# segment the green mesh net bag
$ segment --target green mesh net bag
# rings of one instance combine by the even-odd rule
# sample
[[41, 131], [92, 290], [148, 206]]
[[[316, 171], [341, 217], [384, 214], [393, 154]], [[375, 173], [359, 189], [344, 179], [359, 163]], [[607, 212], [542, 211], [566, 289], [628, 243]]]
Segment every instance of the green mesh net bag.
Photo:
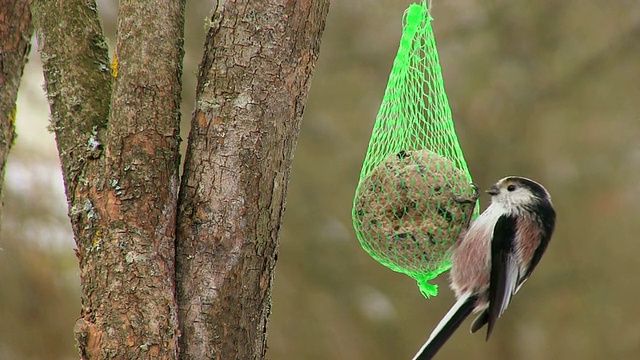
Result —
[[403, 31], [398, 52], [396, 56], [366, 154], [354, 200], [352, 215], [355, 231], [364, 250], [377, 261], [395, 271], [403, 273], [415, 279], [423, 295], [427, 297], [437, 294], [437, 287], [428, 282], [451, 267], [451, 248], [461, 231], [477, 213], [477, 190], [473, 184], [457, 138], [444, 87], [427, 4], [412, 4], [405, 13]]

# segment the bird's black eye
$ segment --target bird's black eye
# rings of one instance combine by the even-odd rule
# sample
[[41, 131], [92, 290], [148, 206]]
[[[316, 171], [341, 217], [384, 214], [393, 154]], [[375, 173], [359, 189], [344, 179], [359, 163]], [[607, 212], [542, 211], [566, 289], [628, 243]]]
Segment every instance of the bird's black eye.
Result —
[[516, 188], [516, 186], [512, 184], [508, 186], [507, 189], [510, 192], [514, 191]]

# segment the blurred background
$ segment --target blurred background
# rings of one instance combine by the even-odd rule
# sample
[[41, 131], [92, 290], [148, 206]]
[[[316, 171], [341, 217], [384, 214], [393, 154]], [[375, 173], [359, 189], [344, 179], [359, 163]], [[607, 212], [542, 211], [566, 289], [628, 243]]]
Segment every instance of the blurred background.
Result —
[[[538, 269], [514, 300], [487, 344], [483, 334], [469, 335], [467, 321], [440, 352], [440, 359], [636, 359], [640, 350], [640, 216], [640, 4], [635, 0], [538, 0], [433, 0], [433, 21], [446, 87], [461, 144], [476, 183], [483, 189], [502, 176], [516, 174], [541, 181], [551, 193], [559, 216], [556, 234]], [[440, 296], [423, 299], [414, 281], [380, 266], [361, 249], [352, 229], [350, 214], [353, 195], [371, 131], [398, 44], [403, 11], [412, 1], [384, 0], [333, 0], [296, 150], [273, 292], [273, 313], [270, 319], [267, 359], [410, 359], [454, 301], [445, 276], [439, 278]], [[79, 314], [79, 279], [54, 136], [47, 131], [48, 109], [42, 89], [42, 71], [35, 41], [18, 98], [17, 138], [7, 168], [0, 259], [0, 359], [77, 359], [71, 328]], [[187, 137], [194, 97], [197, 65], [201, 59], [207, 14], [211, 13], [213, 1], [187, 2], [183, 106], [183, 140]], [[106, 33], [114, 41], [117, 1], [98, 1]]]

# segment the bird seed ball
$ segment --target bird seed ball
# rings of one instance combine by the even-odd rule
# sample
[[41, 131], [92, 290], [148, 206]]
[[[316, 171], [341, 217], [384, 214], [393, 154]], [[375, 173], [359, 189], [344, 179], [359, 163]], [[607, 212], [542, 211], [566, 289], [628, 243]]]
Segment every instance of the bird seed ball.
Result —
[[367, 252], [373, 257], [387, 266], [413, 272], [420, 272], [438, 268], [448, 255], [448, 251], [455, 241], [475, 206], [475, 189], [469, 182], [464, 172], [455, 167], [449, 159], [427, 150], [403, 151], [389, 156], [366, 176], [359, 185], [355, 203], [355, 226], [360, 235], [360, 241]]

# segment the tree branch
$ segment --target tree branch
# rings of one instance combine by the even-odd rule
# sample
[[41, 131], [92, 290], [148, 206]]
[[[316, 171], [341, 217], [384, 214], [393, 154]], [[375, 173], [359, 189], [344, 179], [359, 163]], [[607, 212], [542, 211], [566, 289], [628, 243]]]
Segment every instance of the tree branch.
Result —
[[6, 162], [15, 137], [15, 125], [16, 103], [19, 85], [22, 77], [24, 67], [27, 61], [30, 50], [30, 42], [32, 34], [31, 17], [28, 0], [0, 0], [0, 87], [3, 91], [0, 91], [0, 225], [2, 220], [4, 178]]
[[119, 4], [117, 39], [115, 54], [117, 70], [111, 102], [111, 113], [108, 129], [106, 169], [102, 177], [104, 188], [96, 188], [96, 196], [100, 196], [110, 244], [109, 254], [95, 262], [107, 274], [115, 269], [122, 282], [99, 282], [96, 286], [106, 297], [95, 296], [96, 308], [103, 310], [102, 329], [121, 329], [118, 334], [112, 335], [106, 348], [117, 352], [117, 358], [143, 358], [176, 359], [178, 350], [177, 303], [175, 297], [175, 235], [177, 200], [179, 181], [179, 138], [181, 76], [183, 55], [184, 0], [169, 0], [149, 2], [134, 0], [121, 0]]
[[109, 100], [112, 86], [108, 55], [108, 48], [98, 16], [95, 1], [69, 0], [34, 0], [32, 5], [45, 79], [45, 85], [51, 112], [51, 128], [54, 132], [61, 162], [70, 218], [77, 246], [76, 253], [80, 262], [80, 275], [83, 295], [81, 317], [76, 324], [74, 331], [81, 359], [98, 358], [102, 347], [103, 333], [95, 323], [94, 313], [96, 305], [91, 295], [95, 287], [91, 272], [95, 267], [90, 266], [101, 253], [101, 244], [105, 231], [105, 225], [99, 221], [99, 200], [91, 192], [104, 165], [103, 148], [104, 132], [109, 116]]
[[73, 186], [84, 172], [95, 172], [95, 162], [86, 161], [100, 157], [102, 131], [105, 127], [108, 119], [111, 84], [107, 43], [98, 16], [95, 1], [73, 0], [35, 0], [32, 5], [38, 40], [44, 71], [46, 90], [52, 115], [51, 128], [55, 134], [62, 164], [66, 191], [70, 205], [74, 205], [73, 201], [75, 193]]
[[320, 40], [329, 6], [328, 0], [304, 1], [274, 1], [268, 2], [244, 0], [231, 2], [219, 1], [211, 22], [199, 73], [196, 104], [189, 141], [180, 193], [177, 246], [177, 282], [182, 336], [180, 342], [182, 359], [256, 359], [264, 357], [266, 349], [266, 326], [270, 308], [270, 292], [276, 258], [280, 227], [293, 154], [312, 73], [318, 56]]

